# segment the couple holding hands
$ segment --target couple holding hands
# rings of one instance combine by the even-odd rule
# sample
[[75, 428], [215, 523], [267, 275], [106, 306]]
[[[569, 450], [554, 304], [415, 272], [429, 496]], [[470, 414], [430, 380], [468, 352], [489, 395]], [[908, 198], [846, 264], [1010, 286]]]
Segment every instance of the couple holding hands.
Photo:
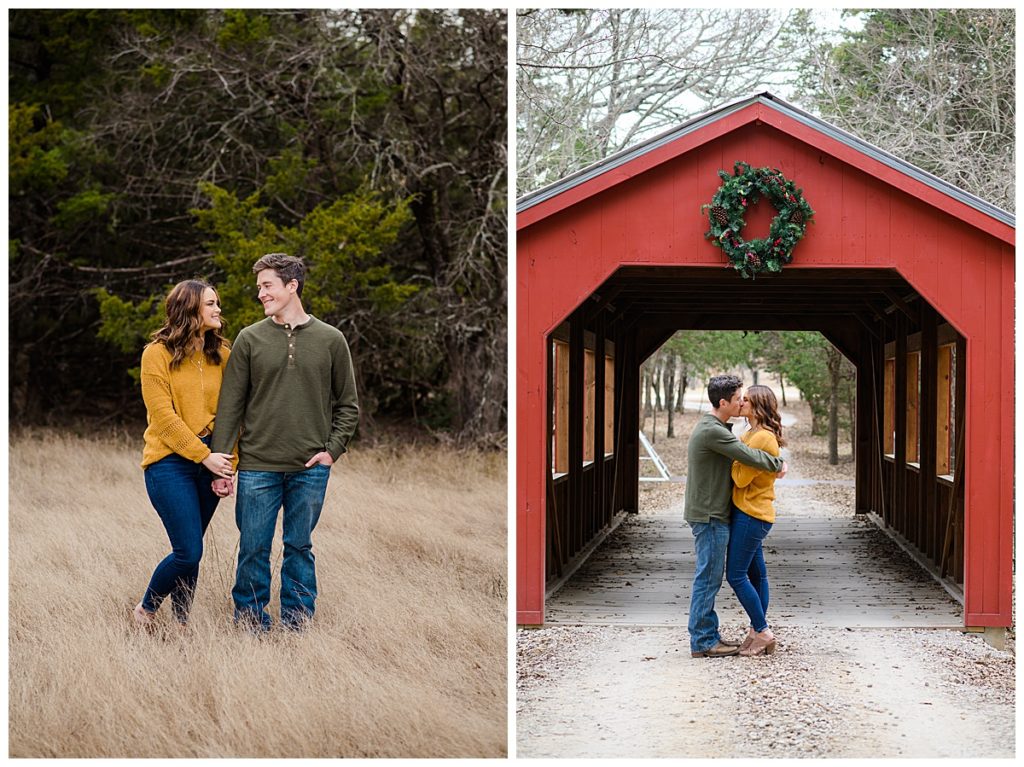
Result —
[[282, 254], [267, 254], [252, 267], [266, 318], [243, 329], [231, 347], [222, 334], [224, 327], [217, 290], [205, 282], [187, 279], [174, 287], [166, 298], [166, 320], [142, 353], [141, 386], [148, 417], [142, 463], [148, 495], [167, 532], [173, 550], [156, 567], [133, 616], [139, 626], [152, 630], [159, 605], [169, 596], [177, 626], [186, 628], [203, 552], [203, 536], [221, 498], [236, 493], [235, 516], [240, 536], [236, 578], [232, 593], [235, 621], [256, 633], [270, 630], [270, 553], [279, 511], [283, 508], [283, 561], [281, 571], [281, 622], [285, 628], [302, 629], [314, 615], [317, 586], [311, 536], [320, 516], [332, 464], [345, 452], [357, 426], [359, 414], [355, 378], [348, 345], [341, 331], [304, 312], [301, 296], [306, 274], [303, 260]]

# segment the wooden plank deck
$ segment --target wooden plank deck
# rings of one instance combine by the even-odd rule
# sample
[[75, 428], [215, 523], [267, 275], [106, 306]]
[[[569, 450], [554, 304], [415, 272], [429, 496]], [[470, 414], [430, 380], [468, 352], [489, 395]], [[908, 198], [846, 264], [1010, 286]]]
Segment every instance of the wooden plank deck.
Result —
[[[852, 517], [826, 518], [779, 518], [764, 546], [770, 585], [769, 620], [775, 625], [864, 628], [963, 628], [962, 607], [900, 548], [870, 522]], [[631, 515], [554, 595], [547, 599], [545, 624], [601, 624], [686, 626], [694, 563], [693, 537], [679, 512]], [[728, 583], [724, 582], [715, 606], [723, 625], [746, 626], [746, 617]]]

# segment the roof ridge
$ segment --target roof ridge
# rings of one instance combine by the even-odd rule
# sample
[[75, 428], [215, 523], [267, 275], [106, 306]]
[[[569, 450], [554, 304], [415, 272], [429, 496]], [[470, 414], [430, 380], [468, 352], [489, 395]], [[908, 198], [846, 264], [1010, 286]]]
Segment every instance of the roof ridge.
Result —
[[766, 91], [761, 91], [731, 101], [698, 115], [683, 123], [589, 165], [537, 190], [528, 193], [516, 200], [516, 213], [524, 211], [660, 147], [755, 103], [760, 103], [854, 149], [860, 153], [1010, 226], [1015, 228], [1015, 215], [869, 142]]

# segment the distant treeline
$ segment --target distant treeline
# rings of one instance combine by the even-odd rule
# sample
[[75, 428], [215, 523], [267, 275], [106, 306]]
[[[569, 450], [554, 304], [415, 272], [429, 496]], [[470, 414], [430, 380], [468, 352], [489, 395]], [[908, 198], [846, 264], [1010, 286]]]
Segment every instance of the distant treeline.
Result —
[[212, 281], [220, 291], [230, 336], [261, 316], [250, 265], [266, 251], [303, 256], [311, 268], [303, 297], [307, 310], [345, 331], [356, 359], [366, 430], [382, 419], [413, 420], [466, 442], [499, 440], [507, 424], [506, 385], [506, 15], [504, 11], [320, 10], [13, 10], [9, 12], [10, 322], [11, 423], [40, 423], [85, 418], [138, 420], [144, 412], [132, 373], [149, 332], [161, 321], [161, 300], [172, 283], [195, 275]]

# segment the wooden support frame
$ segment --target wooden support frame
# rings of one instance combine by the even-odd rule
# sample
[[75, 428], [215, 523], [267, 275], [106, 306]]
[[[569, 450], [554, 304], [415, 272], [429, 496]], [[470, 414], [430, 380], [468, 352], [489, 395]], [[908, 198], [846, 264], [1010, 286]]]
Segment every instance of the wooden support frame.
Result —
[[895, 412], [896, 394], [895, 387], [896, 367], [895, 358], [891, 357], [884, 360], [883, 427], [883, 454], [895, 456]]
[[584, 463], [595, 460], [595, 438], [596, 398], [595, 351], [591, 349], [584, 349], [584, 369], [583, 432], [583, 448], [582, 459]]
[[615, 410], [614, 406], [615, 396], [615, 358], [607, 354], [604, 359], [605, 372], [604, 383], [604, 443], [606, 455], [613, 455], [615, 451]]
[[918, 460], [920, 466], [918, 494], [918, 510], [915, 528], [915, 538], [920, 548], [930, 556], [934, 556], [940, 546], [938, 526], [936, 522], [936, 425], [934, 417], [937, 395], [937, 317], [933, 308], [925, 302], [920, 302], [921, 334], [919, 408], [919, 437]]
[[584, 506], [582, 474], [584, 425], [583, 424], [584, 380], [584, 328], [578, 312], [570, 316], [569, 327], [569, 415], [568, 434], [569, 449], [568, 453], [569, 479], [567, 503], [570, 524], [567, 544], [570, 556], [584, 546], [581, 513]]
[[936, 368], [937, 393], [935, 415], [936, 441], [936, 459], [935, 472], [938, 477], [950, 475], [952, 462], [950, 452], [952, 442], [951, 437], [953, 430], [953, 359], [955, 355], [955, 343], [939, 346], [937, 351]]
[[904, 401], [906, 410], [905, 438], [905, 463], [918, 463], [920, 447], [920, 386], [921, 360], [919, 351], [914, 351], [906, 354], [906, 385]]
[[553, 350], [553, 373], [552, 377], [553, 405], [553, 461], [548, 464], [557, 475], [568, 471], [569, 461], [569, 343], [557, 340], [550, 340]]
[[[890, 510], [890, 519], [884, 520], [889, 524], [902, 529], [906, 495], [906, 437], [907, 412], [905, 407], [896, 407], [894, 414], [894, 458]], [[907, 395], [907, 319], [899, 314], [896, 318], [895, 345], [893, 357], [895, 365], [894, 370], [894, 398], [896, 403], [905, 403]]]

